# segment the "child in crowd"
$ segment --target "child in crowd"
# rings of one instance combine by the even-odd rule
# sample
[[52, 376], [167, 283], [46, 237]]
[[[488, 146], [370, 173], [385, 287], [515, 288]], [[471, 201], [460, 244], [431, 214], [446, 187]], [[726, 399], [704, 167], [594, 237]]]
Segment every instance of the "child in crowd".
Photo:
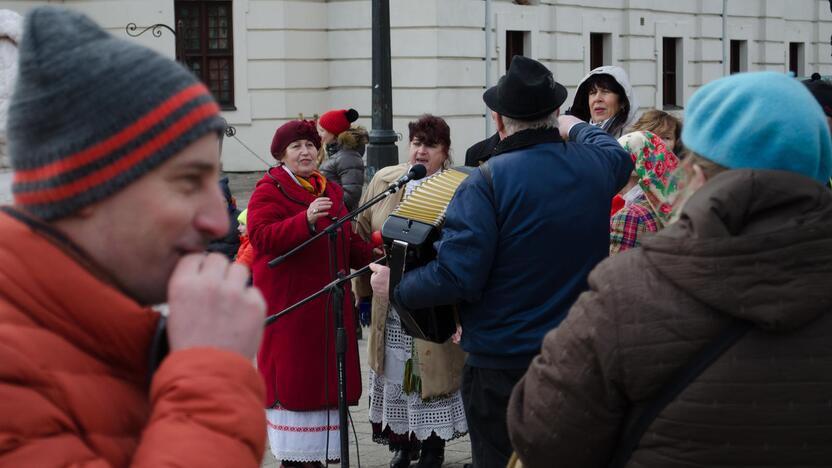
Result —
[[682, 130], [682, 122], [674, 116], [666, 112], [659, 110], [653, 109], [645, 112], [628, 131], [632, 132], [643, 131], [648, 131], [659, 136], [665, 143], [667, 149], [679, 155], [681, 145], [680, 138]]
[[251, 268], [253, 257], [253, 249], [249, 240], [247, 228], [247, 209], [245, 209], [237, 216], [240, 245], [236, 256], [235, 263], [239, 263], [247, 266]]

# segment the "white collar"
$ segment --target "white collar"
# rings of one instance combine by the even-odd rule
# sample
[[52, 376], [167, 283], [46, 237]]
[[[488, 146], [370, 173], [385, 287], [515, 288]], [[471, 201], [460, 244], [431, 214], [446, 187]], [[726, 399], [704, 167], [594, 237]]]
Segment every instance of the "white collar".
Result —
[[303, 186], [299, 181], [293, 172], [286, 167], [286, 165], [281, 163], [280, 167], [284, 169], [290, 176], [299, 186], [303, 187]]

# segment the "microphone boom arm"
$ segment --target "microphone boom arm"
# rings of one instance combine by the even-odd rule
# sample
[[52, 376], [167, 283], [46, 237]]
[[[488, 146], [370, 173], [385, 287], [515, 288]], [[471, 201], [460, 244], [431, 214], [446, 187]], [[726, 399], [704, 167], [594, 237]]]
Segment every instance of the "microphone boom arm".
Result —
[[268, 263], [269, 268], [274, 268], [299, 251], [303, 249], [308, 245], [322, 237], [333, 232], [362, 212], [366, 210], [388, 196], [396, 192], [400, 187], [395, 184], [391, 184], [387, 189], [374, 197], [362, 206], [357, 208], [343, 217], [334, 222], [323, 230], [286, 253], [271, 260]]
[[268, 262], [268, 268], [274, 268], [296, 253], [323, 236], [333, 233], [344, 224], [390, 195], [396, 192], [404, 185], [411, 180], [418, 180], [425, 176], [426, 170], [423, 165], [415, 165], [405, 176], [390, 184], [388, 188], [378, 194], [361, 206], [334, 222], [318, 233], [284, 254], [273, 259]]
[[265, 320], [265, 326], [270, 325], [281, 317], [310, 302], [325, 293], [356, 277], [363, 275], [370, 270], [370, 265], [374, 263], [377, 264], [384, 264], [386, 260], [386, 256], [385, 256], [365, 266], [351, 274], [335, 280], [329, 283], [315, 293], [285, 309], [279, 312], [269, 316]]

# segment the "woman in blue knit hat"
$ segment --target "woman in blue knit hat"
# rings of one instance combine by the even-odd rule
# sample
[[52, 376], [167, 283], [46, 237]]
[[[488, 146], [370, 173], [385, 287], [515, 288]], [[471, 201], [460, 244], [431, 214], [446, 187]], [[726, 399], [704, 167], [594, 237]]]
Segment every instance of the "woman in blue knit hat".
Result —
[[605, 260], [589, 275], [589, 290], [578, 299], [561, 325], [546, 336], [541, 351], [513, 392], [508, 411], [509, 434], [519, 459], [528, 467], [680, 467], [703, 466], [758, 467], [827, 466], [832, 458], [832, 406], [828, 395], [832, 394], [832, 292], [832, 193], [824, 185], [832, 172], [832, 140], [822, 108], [800, 82], [779, 73], [742, 73], [707, 83], [690, 98], [682, 137], [690, 153], [681, 166], [681, 191], [674, 204], [676, 221], [635, 248]]

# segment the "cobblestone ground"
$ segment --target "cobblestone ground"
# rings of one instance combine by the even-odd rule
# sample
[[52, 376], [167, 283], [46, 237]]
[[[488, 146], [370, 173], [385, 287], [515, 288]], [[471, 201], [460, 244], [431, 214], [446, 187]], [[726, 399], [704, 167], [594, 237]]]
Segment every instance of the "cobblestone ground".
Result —
[[237, 201], [238, 206], [241, 210], [246, 207], [257, 182], [263, 177], [265, 171], [261, 171], [257, 172], [235, 173], [224, 173], [222, 176], [229, 178], [229, 186], [233, 195]]
[[[386, 446], [374, 443], [371, 436], [371, 427], [368, 421], [368, 414], [369, 400], [366, 392], [368, 379], [367, 354], [367, 341], [362, 339], [359, 343], [362, 367], [362, 375], [364, 391], [359, 405], [350, 408], [358, 441], [358, 454], [356, 450], [355, 436], [350, 432], [350, 466], [359, 468], [358, 455], [360, 455], [360, 467], [375, 468], [388, 468], [392, 454]], [[240, 209], [245, 208], [256, 183], [263, 175], [263, 171], [253, 173], [228, 173], [230, 187]], [[470, 443], [467, 436], [447, 443], [445, 455], [445, 467], [456, 468], [462, 468], [465, 463], [471, 463]], [[280, 464], [274, 458], [267, 447], [262, 466], [264, 468], [277, 468]]]

